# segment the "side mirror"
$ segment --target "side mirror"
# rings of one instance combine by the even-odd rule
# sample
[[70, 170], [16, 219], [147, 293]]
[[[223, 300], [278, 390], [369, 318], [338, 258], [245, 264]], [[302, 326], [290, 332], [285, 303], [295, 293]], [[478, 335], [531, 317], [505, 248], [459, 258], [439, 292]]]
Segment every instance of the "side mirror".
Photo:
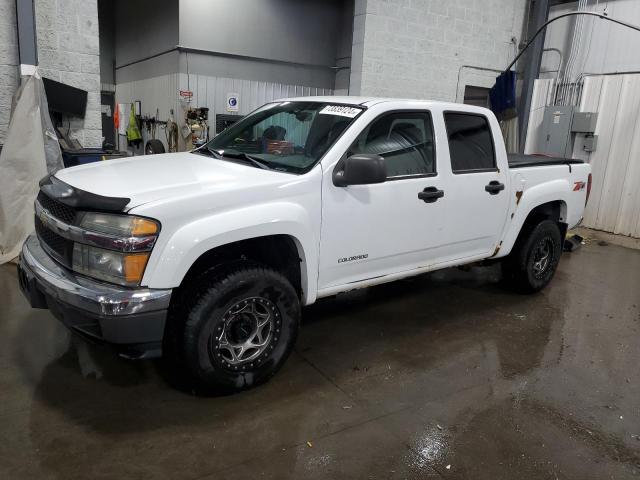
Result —
[[361, 185], [382, 183], [386, 181], [386, 170], [385, 161], [382, 156], [375, 154], [356, 154], [339, 161], [332, 174], [334, 186], [345, 187], [351, 185]]

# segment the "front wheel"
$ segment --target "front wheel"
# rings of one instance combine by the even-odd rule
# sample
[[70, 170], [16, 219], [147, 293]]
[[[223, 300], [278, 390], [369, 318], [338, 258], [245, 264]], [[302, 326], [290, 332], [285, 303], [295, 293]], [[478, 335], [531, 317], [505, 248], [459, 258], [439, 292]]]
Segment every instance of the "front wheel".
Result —
[[533, 293], [541, 290], [550, 282], [554, 275], [558, 265], [562, 251], [562, 235], [558, 224], [551, 220], [543, 220], [538, 224], [523, 231], [509, 256], [504, 259], [502, 265], [504, 280], [512, 287], [518, 291], [525, 293]]
[[241, 263], [215, 269], [210, 273], [205, 273], [192, 283], [196, 288], [191, 293], [189, 288], [182, 292], [179, 303], [170, 315], [165, 342], [170, 360], [181, 369], [183, 382], [187, 380], [190, 388], [200, 393], [210, 394], [235, 392], [263, 383], [274, 375], [290, 354], [297, 336], [300, 316], [300, 304], [295, 290], [283, 275], [276, 271], [260, 265]]

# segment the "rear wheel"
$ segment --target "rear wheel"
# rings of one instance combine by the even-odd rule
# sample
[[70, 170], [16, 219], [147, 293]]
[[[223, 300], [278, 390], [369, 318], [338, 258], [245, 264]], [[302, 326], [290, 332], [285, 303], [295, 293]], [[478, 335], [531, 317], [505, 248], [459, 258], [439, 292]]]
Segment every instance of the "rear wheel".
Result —
[[177, 306], [171, 312], [167, 329], [165, 343], [170, 360], [179, 368], [184, 385], [199, 393], [212, 394], [222, 394], [242, 390], [263, 383], [273, 376], [289, 356], [297, 336], [300, 314], [300, 306], [295, 290], [283, 275], [276, 271], [260, 265], [244, 263], [222, 267], [206, 272], [190, 284], [196, 289], [186, 288], [182, 293]]
[[508, 285], [523, 293], [532, 293], [543, 289], [552, 279], [557, 268], [562, 250], [562, 240], [561, 231], [557, 222], [550, 220], [544, 220], [539, 223], [529, 227], [521, 233], [510, 255], [504, 259], [502, 266], [504, 278]]

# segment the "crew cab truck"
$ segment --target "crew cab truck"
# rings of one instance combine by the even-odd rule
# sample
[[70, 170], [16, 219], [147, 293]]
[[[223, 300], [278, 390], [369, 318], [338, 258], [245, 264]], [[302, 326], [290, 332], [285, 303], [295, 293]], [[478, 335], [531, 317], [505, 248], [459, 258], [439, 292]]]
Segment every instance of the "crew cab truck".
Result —
[[486, 260], [501, 261], [509, 284], [524, 292], [536, 292], [549, 283], [559, 262], [565, 231], [581, 221], [591, 182], [590, 166], [577, 160], [507, 155], [498, 122], [488, 109], [465, 105], [426, 101], [348, 97], [308, 97], [274, 101], [254, 111], [197, 150], [108, 161], [64, 169], [43, 179], [35, 205], [35, 233], [25, 241], [18, 266], [21, 287], [33, 307], [50, 309], [70, 330], [91, 340], [111, 344], [129, 358], [167, 357], [198, 391], [230, 392], [265, 382], [279, 369], [291, 351], [299, 329], [301, 308], [323, 297], [448, 267]]

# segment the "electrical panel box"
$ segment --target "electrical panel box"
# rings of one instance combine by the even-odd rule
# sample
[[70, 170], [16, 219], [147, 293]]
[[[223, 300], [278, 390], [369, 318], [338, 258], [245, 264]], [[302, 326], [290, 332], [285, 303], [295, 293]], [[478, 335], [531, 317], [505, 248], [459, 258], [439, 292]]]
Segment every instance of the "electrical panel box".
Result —
[[539, 139], [539, 143], [536, 147], [536, 152], [552, 156], [564, 157], [571, 156], [573, 146], [571, 140], [571, 126], [574, 107], [570, 106], [552, 106], [545, 107], [541, 136]]
[[597, 135], [588, 135], [583, 138], [582, 145], [583, 150], [587, 152], [592, 152], [596, 150], [598, 137]]
[[598, 115], [596, 112], [574, 112], [573, 117], [571, 128], [571, 131], [575, 133], [594, 133], [595, 131]]

